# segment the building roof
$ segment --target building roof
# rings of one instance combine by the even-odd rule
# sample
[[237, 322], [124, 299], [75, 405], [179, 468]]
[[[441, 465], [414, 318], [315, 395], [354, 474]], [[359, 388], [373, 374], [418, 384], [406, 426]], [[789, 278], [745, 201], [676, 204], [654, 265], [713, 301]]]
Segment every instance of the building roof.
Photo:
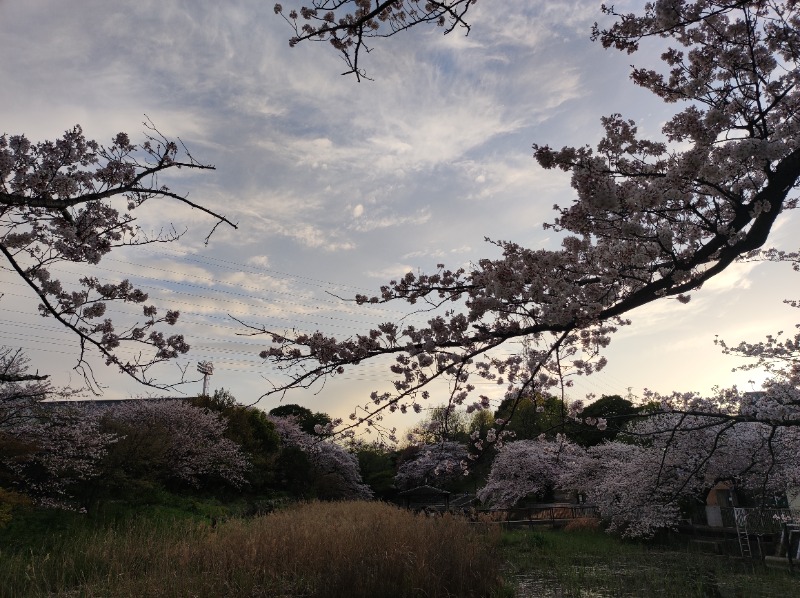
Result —
[[433, 495], [440, 496], [449, 496], [451, 493], [447, 491], [427, 485], [417, 487], [399, 493], [400, 496], [429, 496]]

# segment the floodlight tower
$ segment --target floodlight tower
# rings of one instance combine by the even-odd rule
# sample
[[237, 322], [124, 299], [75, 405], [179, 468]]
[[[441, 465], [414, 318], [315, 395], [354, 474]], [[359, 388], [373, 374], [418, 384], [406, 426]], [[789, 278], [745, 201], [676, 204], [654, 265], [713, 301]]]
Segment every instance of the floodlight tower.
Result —
[[208, 396], [207, 392], [208, 386], [208, 377], [213, 374], [213, 363], [206, 361], [200, 361], [197, 365], [197, 371], [203, 374], [203, 396]]

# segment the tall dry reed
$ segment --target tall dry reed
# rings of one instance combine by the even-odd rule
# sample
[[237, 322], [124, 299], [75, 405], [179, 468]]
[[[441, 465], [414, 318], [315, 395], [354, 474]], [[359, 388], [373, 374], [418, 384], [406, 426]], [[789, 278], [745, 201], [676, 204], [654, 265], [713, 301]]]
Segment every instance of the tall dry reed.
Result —
[[500, 586], [498, 555], [499, 532], [482, 532], [453, 517], [428, 518], [377, 502], [351, 503], [307, 503], [257, 519], [227, 521], [213, 528], [205, 524], [178, 522], [168, 527], [150, 527], [144, 522], [96, 532], [68, 541], [45, 559], [32, 556], [27, 563], [18, 560], [11, 592], [8, 596], [52, 595], [101, 596], [267, 596], [336, 598], [341, 597], [488, 597]]

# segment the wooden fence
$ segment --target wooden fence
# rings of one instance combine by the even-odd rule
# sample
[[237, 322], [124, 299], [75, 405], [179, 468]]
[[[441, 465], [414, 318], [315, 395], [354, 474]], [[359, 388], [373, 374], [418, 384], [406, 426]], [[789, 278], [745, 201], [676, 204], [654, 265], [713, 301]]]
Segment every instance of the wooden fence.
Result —
[[591, 518], [599, 518], [599, 510], [592, 504], [554, 503], [552, 504], [542, 504], [504, 509], [476, 510], [476, 520], [484, 522], [492, 522], [515, 525], [552, 525], [565, 524], [574, 519]]

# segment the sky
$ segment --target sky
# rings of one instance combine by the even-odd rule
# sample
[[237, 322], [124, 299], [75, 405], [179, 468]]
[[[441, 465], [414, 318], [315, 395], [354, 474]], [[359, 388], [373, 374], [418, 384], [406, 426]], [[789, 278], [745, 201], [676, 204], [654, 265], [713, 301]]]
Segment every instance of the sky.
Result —
[[[210, 388], [226, 388], [244, 404], [256, 401], [279, 375], [257, 355], [267, 344], [237, 321], [278, 330], [326, 331], [342, 339], [408, 313], [401, 305], [360, 308], [344, 298], [375, 293], [381, 285], [410, 271], [432, 271], [440, 261], [454, 269], [499, 254], [484, 238], [515, 241], [528, 247], [556, 249], [561, 241], [541, 225], [554, 219], [553, 204], [568, 205], [575, 197], [567, 174], [541, 170], [532, 158], [531, 144], [594, 145], [601, 137], [600, 116], [618, 112], [637, 121], [641, 132], [656, 137], [674, 109], [627, 80], [631, 64], [658, 68], [659, 47], [647, 47], [631, 57], [590, 42], [591, 23], [604, 19], [595, 0], [478, 2], [469, 13], [472, 32], [444, 35], [432, 26], [380, 41], [361, 61], [373, 82], [340, 76], [346, 65], [327, 44], [306, 43], [290, 49], [291, 30], [264, 0], [203, 1], [0, 0], [0, 133], [24, 134], [33, 141], [52, 139], [79, 123], [88, 137], [107, 144], [119, 130], [141, 142], [145, 115], [169, 138], [179, 137], [198, 160], [217, 166], [214, 172], [176, 172], [163, 180], [173, 189], [240, 224], [238, 230], [220, 227], [205, 246], [212, 220], [175, 202], [154, 203], [139, 212], [139, 224], [151, 234], [172, 227], [185, 233], [177, 243], [116, 250], [95, 267], [64, 266], [60, 275], [67, 281], [88, 273], [111, 280], [127, 278], [143, 287], [157, 305], [182, 311], [175, 331], [184, 334], [193, 350], [179, 363], [193, 382], [182, 387], [186, 394], [200, 393], [196, 361], [214, 362]], [[606, 355], [610, 363], [601, 373], [574, 381], [573, 399], [589, 393], [641, 396], [644, 389], [709, 392], [714, 385], [759, 388], [759, 373], [730, 371], [742, 361], [719, 354], [714, 335], [733, 343], [793, 328], [797, 317], [781, 299], [797, 297], [797, 275], [781, 264], [738, 264], [710, 282], [685, 305], [668, 299], [631, 313], [633, 324], [616, 334]], [[37, 369], [51, 374], [55, 384], [76, 384], [77, 339], [35, 313], [36, 298], [6, 270], [0, 271], [0, 345], [23, 348]], [[384, 364], [364, 364], [323, 387], [290, 394], [282, 400], [343, 417], [391, 378]], [[107, 398], [124, 398], [152, 393], [96, 361], [95, 372]], [[771, 245], [796, 251], [800, 224], [795, 214], [781, 215]], [[180, 368], [173, 364], [157, 372], [164, 383], [181, 379]], [[266, 397], [257, 404], [267, 410], [279, 404], [277, 397]], [[413, 424], [413, 417], [390, 420], [400, 430]], [[637, 2], [616, 3], [618, 11], [636, 7]]]

